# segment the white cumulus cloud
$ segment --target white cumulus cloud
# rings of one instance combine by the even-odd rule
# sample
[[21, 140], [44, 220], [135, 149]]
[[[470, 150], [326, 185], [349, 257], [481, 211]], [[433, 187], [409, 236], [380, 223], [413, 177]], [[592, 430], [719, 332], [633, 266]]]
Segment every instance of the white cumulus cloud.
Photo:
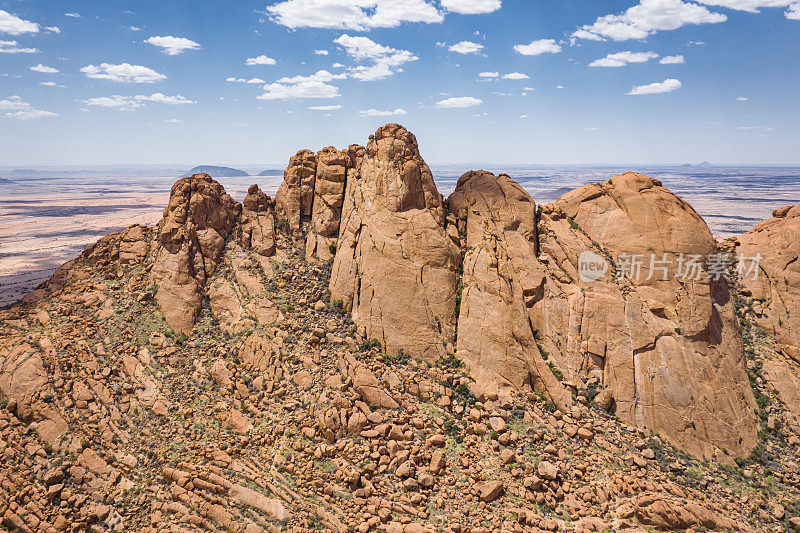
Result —
[[460, 14], [485, 14], [493, 12], [501, 8], [501, 0], [441, 0], [442, 7], [448, 11]]
[[245, 63], [250, 66], [259, 65], [276, 65], [276, 60], [272, 58], [265, 55], [260, 55], [256, 57], [247, 58]]
[[714, 6], [721, 7], [753, 13], [759, 13], [761, 8], [778, 7], [787, 7], [798, 2], [795, 0], [694, 0], [699, 3]]
[[785, 14], [786, 18], [792, 20], [800, 20], [800, 2], [792, 5], [788, 9]]
[[337, 104], [338, 105], [328, 105], [312, 106], [308, 107], [309, 110], [324, 111], [329, 111], [338, 110], [342, 108], [342, 106]]
[[251, 84], [264, 84], [267, 82], [266, 81], [260, 78], [255, 77], [246, 81], [246, 83]]
[[319, 50], [315, 50], [314, 53], [316, 55], [320, 55], [327, 56], [329, 53], [329, 51], [325, 49], [317, 49]]
[[554, 54], [562, 52], [562, 46], [553, 39], [541, 39], [539, 40], [535, 40], [528, 44], [518, 44], [514, 46], [514, 50], [521, 55], [532, 56], [536, 56], [548, 53]]
[[374, 28], [385, 28], [396, 27], [406, 22], [427, 23], [442, 23], [444, 15], [432, 4], [425, 0], [284, 0], [266, 8], [272, 21], [289, 28], [315, 28], [346, 29], [360, 31], [367, 31]]
[[661, 64], [685, 64], [685, 57], [682, 55], [676, 55], [672, 56], [666, 56], [662, 58], [659, 62]]
[[406, 115], [407, 113], [405, 110], [398, 108], [394, 110], [380, 110], [372, 108], [367, 110], [361, 110], [357, 113], [362, 116], [380, 117], [391, 116], [397, 116]]
[[60, 88], [64, 88], [65, 87], [64, 85], [60, 85], [52, 81], [46, 81], [44, 82], [40, 82], [39, 84], [43, 86], [56, 87]]
[[478, 43], [473, 42], [469, 41], [462, 41], [449, 47], [449, 51], [461, 54], [476, 54], [483, 50], [484, 46]]
[[627, 94], [630, 95], [644, 95], [665, 93], [674, 91], [679, 89], [682, 87], [682, 83], [676, 79], [668, 79], [662, 82], [653, 83], [645, 85], [633, 87]]
[[159, 93], [154, 93], [150, 95], [138, 95], [132, 96], [114, 95], [106, 97], [99, 97], [89, 98], [83, 101], [88, 106], [110, 108], [122, 110], [128, 110], [143, 106], [145, 102], [151, 102], [171, 105], [190, 104], [197, 103], [180, 95], [170, 96]]
[[29, 103], [25, 101], [18, 95], [14, 95], [0, 100], [0, 110], [8, 111], [3, 115], [7, 118], [12, 118], [20, 120], [27, 120], [52, 117], [59, 116], [52, 112], [36, 109]]
[[499, 76], [499, 72], [492, 72], [486, 71], [488, 72], [482, 72], [478, 74], [479, 77], [486, 78], [495, 78]]
[[4, 10], [0, 10], [0, 33], [6, 33], [12, 35], [19, 35], [27, 33], [37, 33], [39, 30], [39, 25], [36, 23], [22, 19]]
[[151, 45], [162, 48], [164, 53], [168, 55], [178, 55], [187, 50], [196, 50], [201, 48], [200, 44], [187, 38], [170, 36], [154, 36], [145, 40], [144, 42]]
[[20, 47], [16, 41], [0, 41], [0, 53], [14, 54], [21, 53], [37, 53], [40, 51], [35, 48]]
[[68, 13], [64, 13], [64, 16], [72, 18], [82, 18], [80, 14], [75, 12], [66, 12]]
[[88, 106], [119, 109], [124, 110], [132, 109], [144, 105], [130, 97], [119, 95], [113, 95], [108, 97], [97, 97], [89, 98], [83, 101]]
[[166, 76], [144, 66], [126, 63], [118, 64], [103, 63], [99, 66], [89, 65], [80, 69], [88, 78], [109, 80], [116, 82], [141, 83], [152, 83], [166, 79]]
[[588, 65], [591, 67], [623, 67], [633, 63], [643, 63], [660, 56], [653, 52], [637, 52], [625, 51], [616, 53], [609, 54], [604, 58], [593, 61]]
[[334, 98], [340, 96], [338, 88], [325, 82], [314, 80], [308, 80], [293, 84], [274, 83], [263, 86], [265, 92], [256, 99], [269, 100], [306, 99], [308, 98], [323, 99]]
[[170, 96], [159, 93], [155, 93], [148, 96], [144, 95], [137, 95], [133, 98], [138, 101], [146, 101], [171, 105], [192, 104], [196, 103], [196, 102], [180, 95]]
[[585, 39], [601, 41], [609, 39], [620, 41], [634, 39], [643, 39], [659, 31], [674, 30], [690, 24], [697, 25], [725, 22], [728, 18], [723, 14], [709, 11], [706, 7], [681, 0], [640, 0], [640, 3], [619, 14], [613, 14], [600, 17], [592, 24], [582, 26], [572, 34], [573, 39]]
[[366, 37], [343, 34], [333, 42], [344, 48], [347, 54], [357, 61], [365, 61], [372, 64], [366, 65], [360, 65], [348, 68], [350, 76], [361, 81], [377, 81], [391, 76], [396, 72], [402, 72], [401, 66], [409, 62], [417, 61], [419, 58], [407, 50], [400, 50], [380, 44]]
[[483, 103], [481, 99], [473, 97], [452, 97], [437, 102], [435, 107], [444, 108], [465, 108], [477, 106]]
[[29, 67], [31, 71], [50, 74], [57, 73], [60, 71], [57, 69], [52, 67], [46, 66], [40, 63], [40, 64], [33, 66]]
[[513, 73], [504, 74], [503, 79], [514, 80], [519, 80], [528, 79], [531, 77], [523, 73], [517, 72], [511, 72]]

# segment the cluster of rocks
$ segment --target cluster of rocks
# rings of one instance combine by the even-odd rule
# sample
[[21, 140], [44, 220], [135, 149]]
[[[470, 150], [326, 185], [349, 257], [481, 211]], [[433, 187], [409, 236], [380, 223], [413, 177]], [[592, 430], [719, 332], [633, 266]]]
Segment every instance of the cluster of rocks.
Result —
[[[346, 531], [485, 531], [800, 530], [800, 491], [797, 364], [793, 357], [795, 270], [800, 246], [790, 238], [800, 220], [790, 208], [722, 248], [763, 255], [766, 280], [737, 282], [616, 279], [613, 258], [622, 253], [713, 253], [718, 248], [699, 215], [655, 180], [631, 172], [575, 191], [541, 207], [510, 177], [482, 172], [465, 173], [448, 200], [439, 195], [412, 133], [390, 124], [371, 137], [366, 147], [297, 152], [274, 202], [254, 185], [240, 205], [206, 174], [178, 181], [161, 223], [154, 229], [136, 226], [98, 241], [20, 304], [0, 312], [0, 517], [4, 526], [21, 531], [224, 531], [254, 533], [284, 529]], [[610, 259], [609, 276], [588, 283], [578, 275], [578, 256], [587, 249]]]

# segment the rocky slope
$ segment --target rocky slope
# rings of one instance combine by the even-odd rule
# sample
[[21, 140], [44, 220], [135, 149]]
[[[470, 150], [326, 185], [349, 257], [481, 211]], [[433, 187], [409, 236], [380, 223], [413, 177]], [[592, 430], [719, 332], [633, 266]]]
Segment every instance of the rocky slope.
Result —
[[[135, 226], [102, 239], [17, 305], [0, 311], [0, 512], [5, 528], [23, 531], [430, 531], [556, 531], [657, 530], [772, 531], [800, 530], [798, 364], [792, 357], [793, 314], [796, 217], [789, 208], [722, 249], [763, 255], [763, 278], [678, 280], [676, 271], [621, 277], [620, 254], [714, 254], [718, 247], [699, 215], [655, 180], [629, 173], [569, 193], [541, 207], [508, 176], [479, 172], [465, 174], [448, 200], [439, 195], [413, 135], [399, 125], [386, 125], [363, 146], [300, 152], [292, 158], [275, 202], [254, 185], [239, 205], [208, 175], [178, 180], [162, 221], [154, 228]], [[578, 266], [585, 250], [608, 262], [606, 275], [586, 280]]]

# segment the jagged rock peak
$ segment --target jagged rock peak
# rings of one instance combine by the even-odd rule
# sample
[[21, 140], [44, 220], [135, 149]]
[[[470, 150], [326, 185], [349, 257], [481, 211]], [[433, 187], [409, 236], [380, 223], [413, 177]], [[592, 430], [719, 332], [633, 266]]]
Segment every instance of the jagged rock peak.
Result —
[[255, 184], [249, 187], [248, 193], [243, 202], [243, 209], [241, 221], [241, 244], [244, 249], [253, 251], [262, 256], [272, 256], [276, 253], [274, 211], [274, 202]]
[[297, 231], [301, 228], [301, 222], [311, 219], [315, 184], [317, 166], [316, 154], [310, 150], [302, 149], [290, 158], [288, 166], [284, 173], [284, 179], [276, 194], [276, 216], [288, 224], [290, 229]]
[[226, 193], [224, 187], [206, 174], [197, 174], [179, 180], [173, 185], [169, 202], [158, 228], [158, 240], [155, 260], [151, 273], [152, 278], [159, 286], [156, 299], [166, 320], [174, 330], [185, 333], [191, 329], [200, 311], [200, 294], [205, 283], [216, 267], [223, 252], [226, 240], [234, 228], [242, 206]]
[[393, 211], [397, 212], [409, 209], [427, 209], [434, 213], [441, 226], [444, 220], [444, 212], [441, 208], [442, 200], [435, 185], [431, 171], [420, 155], [416, 137], [402, 126], [397, 124], [389, 124], [378, 129], [368, 142], [360, 174], [365, 181], [365, 187], [371, 190], [376, 200], [381, 202]]
[[503, 173], [499, 177], [487, 171], [472, 171], [462, 175], [447, 202], [450, 211], [457, 219], [459, 233], [465, 236], [461, 301], [458, 321], [457, 356], [464, 361], [475, 381], [473, 390], [479, 398], [511, 398], [515, 392], [536, 390], [549, 396], [559, 408], [566, 412], [573, 402], [563, 385], [557, 380], [537, 347], [536, 331], [532, 329], [530, 311], [534, 303], [541, 298], [546, 277], [546, 268], [538, 261], [536, 211], [535, 202], [521, 186]]
[[414, 136], [401, 126], [391, 124], [381, 128], [371, 137], [362, 160], [352, 176], [348, 175], [339, 237], [332, 270], [330, 286], [333, 300], [341, 300], [347, 309], [352, 310], [353, 319], [365, 338], [378, 340], [388, 353], [401, 351], [433, 361], [446, 354], [446, 345], [454, 340], [455, 330], [456, 273], [460, 257], [458, 249], [446, 232], [443, 206], [429, 169], [420, 156]]
[[271, 208], [273, 204], [272, 199], [262, 191], [257, 184], [253, 184], [248, 189], [247, 195], [242, 203], [244, 211], [249, 211], [257, 213], [265, 212]]

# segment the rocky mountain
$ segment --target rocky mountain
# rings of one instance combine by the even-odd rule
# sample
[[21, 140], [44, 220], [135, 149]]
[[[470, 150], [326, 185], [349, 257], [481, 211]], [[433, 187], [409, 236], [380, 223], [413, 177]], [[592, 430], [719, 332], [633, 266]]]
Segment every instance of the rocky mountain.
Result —
[[207, 174], [215, 178], [232, 177], [242, 177], [250, 175], [246, 172], [238, 169], [222, 166], [200, 165], [193, 168], [184, 174], [182, 177], [189, 177], [196, 174]]
[[[800, 206], [783, 208], [744, 236], [718, 244], [693, 208], [648, 176], [629, 172], [567, 193], [541, 206], [508, 175], [477, 171], [464, 174], [448, 199], [439, 193], [413, 134], [395, 123], [379, 128], [364, 146], [299, 151], [291, 157], [275, 200], [254, 184], [240, 205], [207, 173], [179, 179], [156, 227], [135, 226], [99, 240], [15, 306], [0, 311], [0, 515], [5, 528], [22, 531], [438, 531], [800, 531], [800, 370], [797, 316]], [[747, 275], [756, 256], [758, 276]]]

